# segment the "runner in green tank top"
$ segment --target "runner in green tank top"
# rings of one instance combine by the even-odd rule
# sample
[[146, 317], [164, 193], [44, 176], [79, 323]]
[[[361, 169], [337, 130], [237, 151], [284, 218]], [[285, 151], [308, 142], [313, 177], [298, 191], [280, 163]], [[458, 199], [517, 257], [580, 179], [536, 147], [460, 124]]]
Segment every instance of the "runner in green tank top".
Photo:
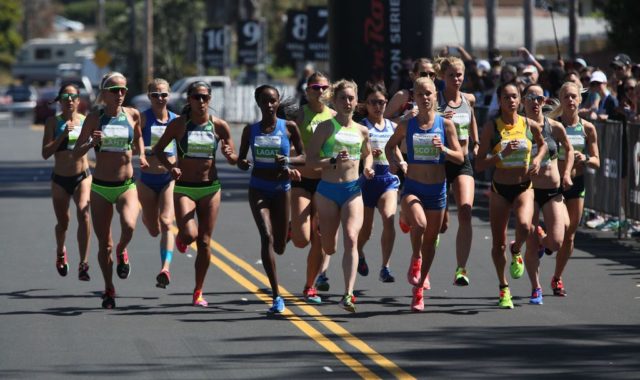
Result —
[[[307, 165], [296, 168], [302, 177], [301, 181], [291, 181], [291, 239], [296, 247], [303, 248], [310, 244], [307, 262], [306, 279], [303, 294], [306, 301], [310, 303], [320, 303], [321, 299], [317, 294], [317, 290], [328, 291], [329, 287], [328, 279], [324, 275], [317, 277], [328, 268], [329, 259], [322, 251], [318, 232], [317, 215], [313, 199], [320, 176], [320, 171]], [[328, 77], [319, 72], [315, 72], [307, 80], [306, 94], [308, 103], [299, 110], [296, 121], [300, 131], [304, 149], [308, 148], [311, 138], [318, 124], [333, 117], [336, 113], [321, 101], [321, 96], [329, 87]], [[316, 277], [319, 281], [316, 289]]]

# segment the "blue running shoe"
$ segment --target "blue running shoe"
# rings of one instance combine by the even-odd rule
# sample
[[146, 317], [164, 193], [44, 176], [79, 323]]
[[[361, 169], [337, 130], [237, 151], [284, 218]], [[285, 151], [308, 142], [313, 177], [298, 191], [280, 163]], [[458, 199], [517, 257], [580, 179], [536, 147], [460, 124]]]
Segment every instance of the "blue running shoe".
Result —
[[380, 281], [384, 283], [390, 283], [395, 282], [395, 278], [388, 267], [384, 267], [380, 270], [379, 279]]
[[329, 280], [325, 273], [324, 272], [319, 275], [317, 279], [316, 278], [315, 286], [318, 291], [328, 291], [330, 288]]
[[530, 298], [529, 303], [535, 305], [542, 305], [543, 303], [543, 296], [541, 288], [537, 288], [532, 291], [532, 294]]
[[279, 296], [278, 296], [273, 299], [272, 307], [268, 310], [268, 313], [273, 314], [279, 314], [285, 311], [285, 304], [283, 298]]

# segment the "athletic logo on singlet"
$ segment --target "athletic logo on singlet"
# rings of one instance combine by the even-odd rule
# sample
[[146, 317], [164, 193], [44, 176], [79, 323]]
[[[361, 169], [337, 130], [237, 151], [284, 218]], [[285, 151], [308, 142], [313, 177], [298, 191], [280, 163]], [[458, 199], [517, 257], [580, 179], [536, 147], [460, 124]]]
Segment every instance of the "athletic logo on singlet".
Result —
[[281, 136], [256, 136], [254, 143], [255, 151], [255, 155], [254, 159], [257, 162], [273, 163], [277, 154], [279, 154], [280, 149], [281, 145]]
[[124, 152], [129, 150], [129, 130], [127, 126], [119, 125], [115, 124], [107, 124], [102, 129], [102, 133], [100, 151], [120, 152]]

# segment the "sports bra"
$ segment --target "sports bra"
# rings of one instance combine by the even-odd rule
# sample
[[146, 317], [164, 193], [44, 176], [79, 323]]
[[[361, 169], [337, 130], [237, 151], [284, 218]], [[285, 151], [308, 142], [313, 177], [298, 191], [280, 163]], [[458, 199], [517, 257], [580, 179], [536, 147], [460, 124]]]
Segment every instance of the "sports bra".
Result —
[[[76, 126], [73, 130], [69, 132], [68, 137], [58, 146], [57, 151], [72, 150], [74, 149], [77, 140], [80, 134], [85, 119], [85, 115], [79, 115], [80, 121], [80, 125]], [[61, 114], [56, 115], [56, 126], [54, 130], [54, 138], [59, 137], [63, 133], [66, 128], [67, 122], [63, 119]]]
[[375, 175], [381, 175], [389, 173], [389, 164], [385, 152], [385, 147], [389, 139], [390, 139], [394, 132], [393, 126], [390, 120], [386, 119], [383, 119], [383, 129], [381, 130], [377, 129], [374, 124], [365, 117], [361, 122], [369, 129], [369, 139], [372, 149], [378, 149], [382, 151], [382, 155], [373, 158]]
[[458, 140], [464, 141], [469, 139], [469, 131], [472, 115], [472, 109], [466, 97], [463, 93], [460, 94], [461, 98], [461, 102], [459, 106], [455, 107], [448, 105], [448, 102], [445, 100], [443, 92], [438, 92], [438, 96], [439, 112], [443, 114], [447, 111], [451, 110], [453, 113], [452, 120], [456, 128]]
[[[542, 130], [542, 135], [546, 143], [548, 149], [547, 153], [539, 165], [544, 166], [550, 165], [551, 161], [558, 158], [558, 145], [556, 141], [552, 135], [552, 128], [547, 117], [544, 117], [543, 129]], [[537, 144], [532, 144], [531, 157], [531, 161], [537, 155], [538, 149]]]
[[331, 120], [334, 128], [333, 132], [321, 147], [321, 157], [324, 158], [336, 157], [340, 152], [346, 150], [352, 160], [356, 161], [360, 159], [361, 148], [363, 139], [359, 124], [354, 123], [351, 127], [344, 127], [338, 123], [337, 119], [333, 118]]
[[129, 122], [126, 112], [122, 109], [117, 116], [111, 117], [106, 115], [102, 110], [100, 116], [98, 130], [102, 131], [101, 142], [94, 148], [96, 152], [124, 152], [131, 151], [134, 133], [133, 128]]
[[416, 163], [421, 164], [443, 164], [445, 161], [445, 155], [434, 146], [433, 139], [438, 135], [442, 143], [445, 147], [447, 143], [444, 124], [444, 118], [436, 113], [432, 128], [425, 130], [420, 128], [417, 117], [410, 119], [407, 125], [406, 139], [407, 151], [407, 162], [412, 164]]
[[300, 131], [302, 141], [305, 148], [308, 148], [311, 138], [316, 129], [318, 124], [329, 119], [333, 118], [330, 107], [325, 106], [322, 112], [316, 113], [311, 110], [307, 104], [302, 106], [304, 117], [303, 121], [299, 129]]
[[511, 125], [505, 124], [499, 115], [495, 120], [494, 118], [494, 135], [491, 143], [492, 147], [492, 152], [494, 155], [502, 151], [509, 142], [513, 140], [518, 140], [519, 144], [518, 149], [506, 156], [496, 164], [497, 168], [505, 169], [520, 168], [527, 168], [529, 165], [533, 141], [533, 137], [528, 125], [527, 119], [518, 115], [515, 124]]
[[269, 133], [263, 133], [260, 128], [260, 122], [251, 125], [249, 141], [252, 153], [255, 168], [268, 168], [272, 169], [279, 168], [275, 160], [276, 155], [289, 156], [290, 148], [290, 143], [287, 134], [286, 121], [278, 117], [274, 130]]
[[179, 159], [180, 158], [213, 159], [218, 145], [219, 138], [215, 133], [214, 124], [209, 118], [207, 122], [201, 125], [197, 125], [190, 120], [187, 121], [184, 135], [177, 143]]
[[[568, 126], [563, 123], [567, 136], [569, 142], [572, 146], [576, 152], [584, 153], [586, 146], [587, 142], [585, 129], [581, 119], [579, 117], [578, 123], [572, 126]], [[566, 157], [566, 151], [562, 145], [559, 149], [559, 160], [565, 161]], [[563, 122], [560, 118], [558, 121]]]

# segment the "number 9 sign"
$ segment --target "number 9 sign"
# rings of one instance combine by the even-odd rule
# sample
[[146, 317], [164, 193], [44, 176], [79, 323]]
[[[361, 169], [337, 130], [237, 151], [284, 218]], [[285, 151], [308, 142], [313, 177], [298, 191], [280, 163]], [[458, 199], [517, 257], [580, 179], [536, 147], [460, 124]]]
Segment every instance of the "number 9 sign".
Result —
[[264, 26], [260, 21], [254, 20], [246, 20], [238, 22], [237, 28], [238, 46], [238, 64], [254, 65], [258, 63], [262, 51], [264, 39]]

